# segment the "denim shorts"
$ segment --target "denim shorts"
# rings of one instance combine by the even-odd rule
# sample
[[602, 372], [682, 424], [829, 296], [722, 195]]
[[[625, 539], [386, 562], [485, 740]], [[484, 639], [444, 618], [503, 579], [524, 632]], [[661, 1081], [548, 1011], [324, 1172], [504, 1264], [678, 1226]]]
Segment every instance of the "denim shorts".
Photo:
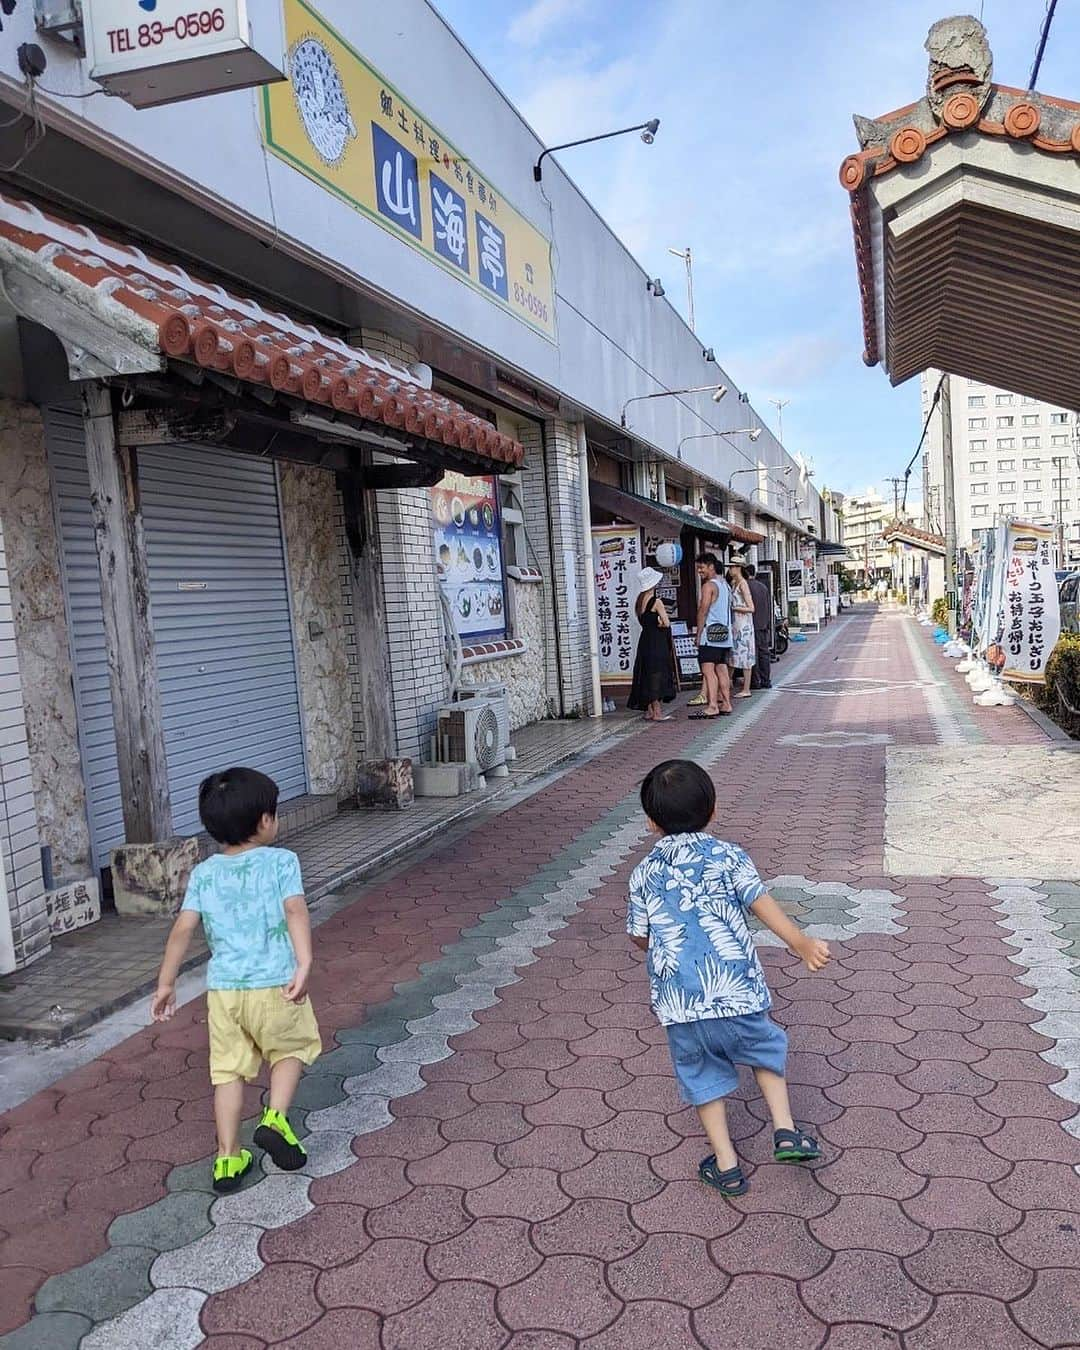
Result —
[[787, 1034], [764, 1012], [738, 1016], [705, 1019], [666, 1027], [671, 1056], [682, 1099], [690, 1105], [699, 1106], [728, 1095], [738, 1086], [738, 1065], [767, 1069], [782, 1076], [786, 1068]]

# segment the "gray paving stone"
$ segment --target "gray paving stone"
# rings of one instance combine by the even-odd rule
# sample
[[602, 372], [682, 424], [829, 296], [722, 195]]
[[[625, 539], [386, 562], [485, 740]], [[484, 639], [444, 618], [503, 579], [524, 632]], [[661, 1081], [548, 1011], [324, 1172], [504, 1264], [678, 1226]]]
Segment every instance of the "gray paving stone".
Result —
[[[362, 1095], [392, 1098], [407, 1095], [420, 1090], [425, 1084], [420, 1074], [418, 1063], [407, 1061], [389, 1063], [383, 1063], [371, 1072], [346, 1080], [344, 1086], [346, 1097], [351, 1099]], [[318, 1124], [313, 1121], [313, 1128], [319, 1128]]]
[[210, 1229], [209, 1209], [213, 1201], [211, 1169], [206, 1161], [181, 1169], [194, 1175], [196, 1170], [203, 1183], [201, 1187], [190, 1189], [178, 1189], [146, 1208], [120, 1216], [113, 1221], [107, 1233], [107, 1239], [111, 1246], [130, 1246], [151, 1249], [158, 1252], [168, 1251], [191, 1242]]
[[411, 1034], [409, 1039], [379, 1049], [378, 1056], [381, 1061], [388, 1063], [430, 1064], [446, 1058], [453, 1053], [447, 1043], [446, 1035], [437, 1033]]
[[169, 1289], [155, 1291], [146, 1300], [117, 1317], [97, 1327], [82, 1339], [80, 1350], [138, 1350], [156, 1346], [161, 1350], [194, 1350], [204, 1339], [199, 1318], [206, 1296], [194, 1289]]
[[411, 1034], [436, 1033], [450, 1035], [460, 1034], [473, 1029], [478, 1025], [467, 1008], [440, 1008], [424, 1017], [410, 1021], [407, 1026]]
[[354, 1136], [383, 1128], [392, 1123], [393, 1117], [389, 1110], [389, 1097], [365, 1095], [360, 1097], [348, 1098], [340, 1104], [312, 1114], [312, 1127], [315, 1132], [330, 1131], [351, 1132]]
[[[294, 1109], [317, 1110], [337, 1103], [342, 1100], [344, 1094], [342, 1086], [345, 1075], [326, 1073], [319, 1074], [307, 1073], [302, 1078], [294, 1098]], [[356, 1070], [353, 1072], [362, 1072], [365, 1070]]]
[[28, 1322], [0, 1339], [3, 1350], [77, 1350], [92, 1325], [88, 1318], [64, 1312], [49, 1312], [35, 1316]]
[[224, 1223], [241, 1223], [269, 1229], [276, 1228], [300, 1218], [314, 1207], [308, 1196], [310, 1178], [301, 1172], [264, 1177], [255, 1185], [245, 1190], [219, 1197], [214, 1201], [211, 1218], [215, 1226]]
[[404, 1024], [409, 1016], [402, 1016], [397, 1010], [397, 999], [393, 998], [388, 1004], [382, 1005], [360, 1026], [340, 1029], [336, 1034], [339, 1044], [343, 1046], [355, 1043], [362, 1043], [374, 1046], [388, 1044], [404, 1039], [406, 1035]]
[[263, 1229], [241, 1223], [222, 1223], [196, 1241], [180, 1249], [159, 1256], [150, 1269], [149, 1282], [157, 1289], [177, 1287], [201, 1290], [207, 1294], [222, 1291], [253, 1277], [264, 1265], [257, 1251], [263, 1234]]
[[365, 1041], [352, 1041], [336, 1047], [319, 1058], [304, 1078], [324, 1076], [344, 1078], [367, 1072], [378, 1064], [377, 1052], [379, 1045], [387, 1042], [369, 1043]]
[[[308, 1155], [303, 1171], [311, 1178], [333, 1175], [355, 1162], [355, 1156], [352, 1152], [352, 1143], [355, 1136], [353, 1131], [327, 1130], [312, 1130], [304, 1140]], [[262, 1170], [266, 1175], [285, 1175], [277, 1169], [268, 1155], [263, 1155]]]
[[148, 1247], [114, 1246], [84, 1265], [48, 1279], [38, 1292], [34, 1303], [39, 1312], [66, 1312], [80, 1314], [97, 1323], [116, 1316], [147, 1296], [151, 1291], [148, 1273], [158, 1251]]

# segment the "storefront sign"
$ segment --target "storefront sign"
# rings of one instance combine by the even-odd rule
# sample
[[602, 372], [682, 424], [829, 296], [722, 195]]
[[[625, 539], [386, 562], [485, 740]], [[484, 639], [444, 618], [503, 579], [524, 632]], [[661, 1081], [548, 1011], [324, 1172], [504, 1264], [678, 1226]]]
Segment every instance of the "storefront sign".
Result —
[[806, 592], [805, 576], [803, 563], [799, 561], [788, 564], [786, 568], [788, 599], [793, 601], [802, 598]]
[[303, 0], [285, 0], [288, 83], [263, 90], [264, 137], [269, 150], [554, 342], [556, 336], [550, 241], [508, 203], [487, 177]]
[[468, 476], [448, 472], [438, 486], [429, 489], [434, 521], [434, 540], [438, 578], [453, 614], [459, 636], [464, 639], [503, 637], [507, 627], [497, 478]]
[[54, 937], [73, 932], [98, 920], [101, 914], [99, 883], [92, 878], [47, 893], [45, 898], [50, 934]]
[[1005, 656], [1003, 678], [1019, 682], [1044, 683], [1046, 662], [1060, 635], [1060, 617], [1053, 561], [1053, 529], [1014, 521], [1008, 525], [1003, 603], [1004, 623], [1001, 643]]
[[638, 635], [635, 608], [637, 596], [637, 578], [642, 566], [640, 531], [636, 527], [620, 526], [592, 527], [594, 573], [596, 593], [600, 674], [602, 683], [611, 684], [629, 683], [631, 679]]
[[91, 78], [137, 107], [149, 107], [282, 79], [279, 48], [259, 53], [251, 44], [247, 0], [119, 0], [91, 0], [82, 6], [84, 32]]

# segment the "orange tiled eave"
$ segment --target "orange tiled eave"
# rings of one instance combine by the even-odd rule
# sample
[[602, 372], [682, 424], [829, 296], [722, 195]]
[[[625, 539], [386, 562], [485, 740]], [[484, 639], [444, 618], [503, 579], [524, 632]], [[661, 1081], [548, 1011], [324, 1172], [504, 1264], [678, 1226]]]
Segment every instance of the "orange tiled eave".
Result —
[[522, 445], [455, 402], [425, 387], [406, 365], [361, 349], [290, 316], [265, 309], [258, 300], [232, 293], [138, 249], [110, 239], [86, 227], [46, 213], [31, 203], [0, 193], [0, 271], [7, 263], [23, 267], [39, 281], [75, 300], [161, 360], [184, 362], [301, 400], [332, 415], [351, 416], [442, 445], [489, 469], [518, 468], [525, 457]]

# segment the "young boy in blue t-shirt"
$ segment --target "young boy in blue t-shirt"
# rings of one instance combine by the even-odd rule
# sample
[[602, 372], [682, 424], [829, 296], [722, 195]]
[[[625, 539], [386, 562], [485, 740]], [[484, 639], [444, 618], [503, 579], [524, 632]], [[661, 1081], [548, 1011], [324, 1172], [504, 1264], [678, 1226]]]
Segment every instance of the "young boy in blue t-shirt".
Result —
[[787, 1036], [768, 1016], [771, 998], [745, 915], [748, 909], [814, 972], [824, 967], [830, 957], [827, 944], [804, 935], [768, 893], [747, 853], [706, 833], [715, 815], [716, 793], [710, 776], [694, 762], [674, 760], [657, 765], [644, 780], [640, 798], [651, 827], [661, 838], [631, 876], [627, 930], [634, 944], [647, 952], [653, 1010], [666, 1029], [675, 1072], [684, 1100], [695, 1106], [714, 1151], [700, 1163], [699, 1178], [728, 1196], [743, 1195], [748, 1189], [728, 1132], [724, 1099], [738, 1086], [738, 1064], [751, 1067], [772, 1116], [775, 1160], [806, 1163], [821, 1156], [817, 1141], [793, 1123], [785, 1077]]
[[302, 1168], [307, 1154], [289, 1124], [288, 1113], [304, 1067], [314, 1062], [322, 1050], [318, 1026], [306, 991], [312, 965], [311, 930], [297, 855], [273, 845], [278, 833], [278, 788], [272, 779], [252, 769], [236, 768], [206, 777], [199, 789], [199, 810], [203, 825], [222, 850], [193, 869], [184, 901], [168, 940], [151, 1009], [155, 1021], [167, 1021], [175, 1012], [175, 983], [192, 935], [201, 920], [211, 954], [206, 977], [211, 1080], [214, 1088], [218, 1151], [213, 1170], [214, 1191], [235, 1191], [254, 1163], [251, 1152], [239, 1144], [244, 1082], [257, 1078], [264, 1060], [271, 1064], [269, 1101], [253, 1139], [283, 1171]]

